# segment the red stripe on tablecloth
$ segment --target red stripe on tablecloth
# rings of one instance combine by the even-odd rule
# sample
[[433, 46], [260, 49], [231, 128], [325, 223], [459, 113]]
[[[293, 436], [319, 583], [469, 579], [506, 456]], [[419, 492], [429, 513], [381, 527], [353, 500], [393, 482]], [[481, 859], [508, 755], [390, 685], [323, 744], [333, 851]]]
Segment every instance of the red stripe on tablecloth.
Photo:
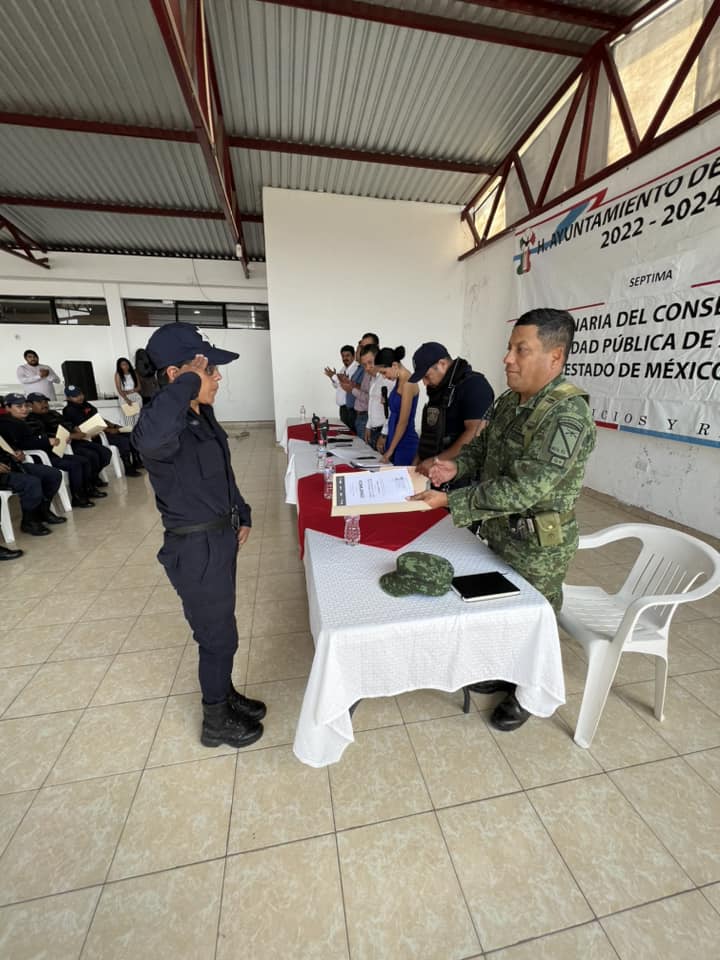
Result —
[[[313, 438], [313, 429], [311, 423], [292, 425], [287, 427], [287, 431], [288, 439], [301, 440], [310, 442]], [[329, 436], [347, 435], [349, 439], [352, 435], [342, 428], [335, 428], [331, 427], [328, 432]]]
[[[367, 545], [395, 551], [408, 544], [445, 517], [448, 512], [443, 508], [427, 511], [361, 516], [361, 543]], [[340, 538], [344, 538], [344, 517], [334, 517], [330, 516], [331, 502], [323, 497], [323, 476], [317, 473], [299, 480], [297, 487], [298, 537], [302, 556], [304, 549], [304, 532], [308, 528]], [[336, 472], [348, 472], [347, 468], [340, 466]]]

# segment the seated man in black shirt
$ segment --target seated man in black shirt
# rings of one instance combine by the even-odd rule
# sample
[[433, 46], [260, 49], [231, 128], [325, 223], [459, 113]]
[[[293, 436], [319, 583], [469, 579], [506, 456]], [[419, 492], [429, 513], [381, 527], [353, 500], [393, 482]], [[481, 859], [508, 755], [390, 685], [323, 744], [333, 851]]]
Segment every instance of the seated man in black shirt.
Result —
[[414, 371], [410, 378], [411, 383], [422, 380], [427, 389], [428, 401], [423, 411], [421, 433], [416, 461], [417, 470], [427, 476], [434, 460], [454, 460], [462, 448], [484, 429], [494, 400], [494, 393], [489, 383], [481, 373], [473, 371], [469, 363], [461, 358], [452, 359], [444, 346], [436, 342], [428, 342], [421, 345], [413, 356]]
[[5, 405], [8, 412], [0, 418], [0, 436], [12, 453], [0, 448], [0, 482], [3, 489], [10, 489], [20, 496], [22, 512], [21, 530], [35, 536], [47, 535], [50, 531], [44, 524], [61, 524], [66, 522], [66, 518], [55, 515], [51, 509], [52, 498], [60, 487], [62, 475], [56, 468], [34, 463], [24, 463], [24, 451], [15, 444], [19, 436], [17, 419], [12, 415], [12, 407], [26, 405], [25, 397], [21, 394], [10, 394], [5, 396]]
[[72, 424], [64, 423], [60, 413], [49, 408], [49, 401], [43, 394], [31, 393], [27, 398], [30, 408], [24, 423], [37, 435], [44, 436], [52, 449], [54, 445], [58, 427], [62, 426], [69, 431], [72, 444], [71, 453], [67, 453], [61, 458], [57, 456], [55, 451], [51, 449], [50, 458], [52, 465], [69, 472], [73, 506], [93, 506], [92, 500], [108, 497], [106, 493], [98, 488], [107, 484], [99, 478], [99, 473], [111, 461], [111, 454], [108, 448], [101, 445], [92, 444], [81, 431], [72, 429]]
[[[97, 408], [86, 400], [83, 392], [78, 386], [68, 385], [65, 389], [65, 395], [68, 401], [62, 413], [63, 419], [67, 421], [76, 429], [87, 420], [98, 413]], [[105, 434], [109, 443], [118, 448], [125, 468], [125, 476], [130, 477], [140, 477], [137, 467], [141, 465], [140, 459], [131, 445], [129, 435], [125, 433], [119, 433], [120, 426], [106, 420], [107, 426]], [[99, 438], [95, 442], [100, 443]]]

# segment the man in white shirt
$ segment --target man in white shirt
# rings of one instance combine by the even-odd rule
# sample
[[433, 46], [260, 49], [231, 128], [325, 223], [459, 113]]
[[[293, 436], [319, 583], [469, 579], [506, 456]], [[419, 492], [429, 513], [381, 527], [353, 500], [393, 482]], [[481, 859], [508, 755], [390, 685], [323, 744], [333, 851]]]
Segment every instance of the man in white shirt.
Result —
[[[338, 372], [334, 368], [326, 367], [324, 371], [336, 390], [336, 401], [338, 405], [340, 420], [352, 431], [354, 423], [354, 397], [342, 387], [338, 378]], [[355, 348], [350, 345], [344, 345], [341, 349], [342, 370], [338, 371], [350, 379], [358, 368], [358, 364], [355, 360]]]
[[[387, 396], [394, 385], [393, 381], [386, 378], [376, 371], [374, 365], [366, 369], [374, 375], [370, 385], [368, 403], [368, 416], [364, 440], [380, 453], [383, 453], [388, 429], [388, 416], [386, 410]], [[378, 347], [374, 345], [364, 347], [362, 360], [366, 362], [369, 355], [373, 361], [378, 351]], [[383, 388], [385, 388], [385, 393], [383, 396]]]
[[32, 350], [26, 350], [24, 354], [25, 363], [17, 368], [17, 377], [20, 384], [24, 387], [32, 386], [30, 392], [41, 393], [47, 397], [49, 401], [54, 401], [56, 397], [53, 384], [61, 381], [52, 368], [46, 365], [40, 365], [38, 354]]

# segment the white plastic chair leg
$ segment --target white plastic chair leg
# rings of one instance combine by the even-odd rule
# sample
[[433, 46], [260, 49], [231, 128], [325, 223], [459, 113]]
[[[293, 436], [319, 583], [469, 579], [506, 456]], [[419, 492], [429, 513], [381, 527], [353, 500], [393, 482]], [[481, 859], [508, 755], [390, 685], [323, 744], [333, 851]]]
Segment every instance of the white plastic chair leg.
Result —
[[62, 479], [61, 484], [56, 494], [63, 508], [64, 512], [72, 512], [71, 494], [69, 488], [69, 484], [68, 475], [65, 471], [61, 471], [62, 475]]
[[10, 499], [13, 495], [13, 491], [4, 490], [0, 490], [0, 528], [3, 538], [7, 544], [15, 542], [15, 538], [10, 511]]
[[666, 692], [668, 669], [668, 663], [662, 656], [655, 656], [655, 689], [654, 712], [655, 718], [659, 721], [663, 721], [664, 717], [664, 707]]
[[584, 691], [574, 737], [574, 741], [583, 748], [589, 748], [595, 734], [617, 670], [621, 654], [619, 645], [609, 644], [603, 649], [596, 649], [590, 653]]
[[116, 478], [121, 478], [125, 475], [119, 450], [115, 445], [109, 445], [111, 452], [111, 465], [114, 471]]

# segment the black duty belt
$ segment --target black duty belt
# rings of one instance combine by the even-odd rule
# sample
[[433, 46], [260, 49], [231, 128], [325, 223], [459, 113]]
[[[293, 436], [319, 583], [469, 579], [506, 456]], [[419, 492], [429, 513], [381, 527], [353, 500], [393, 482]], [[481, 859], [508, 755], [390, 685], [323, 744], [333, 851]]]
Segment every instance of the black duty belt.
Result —
[[170, 528], [166, 528], [166, 532], [178, 536], [183, 536], [195, 533], [218, 531], [233, 526], [233, 514], [229, 513], [213, 520], [202, 523]]

